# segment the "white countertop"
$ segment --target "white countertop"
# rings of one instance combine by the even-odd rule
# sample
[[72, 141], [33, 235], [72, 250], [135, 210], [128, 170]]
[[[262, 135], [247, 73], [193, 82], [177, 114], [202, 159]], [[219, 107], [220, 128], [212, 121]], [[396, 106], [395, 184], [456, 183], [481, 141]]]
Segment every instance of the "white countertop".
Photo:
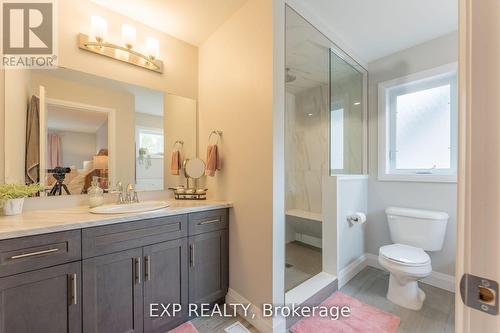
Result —
[[0, 216], [0, 240], [5, 239], [48, 233], [92, 227], [159, 217], [171, 216], [203, 211], [226, 208], [232, 207], [232, 203], [224, 201], [168, 201], [171, 206], [161, 209], [147, 212], [137, 213], [103, 215], [90, 213], [87, 206], [46, 210], [36, 210], [23, 212], [23, 215], [13, 216]]

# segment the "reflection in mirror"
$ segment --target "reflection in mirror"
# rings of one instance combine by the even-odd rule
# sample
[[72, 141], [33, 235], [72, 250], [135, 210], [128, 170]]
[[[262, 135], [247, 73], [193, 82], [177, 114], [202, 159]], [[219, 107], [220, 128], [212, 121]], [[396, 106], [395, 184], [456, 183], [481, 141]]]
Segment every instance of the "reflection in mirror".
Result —
[[164, 161], [165, 157], [164, 142], [164, 119], [163, 115], [164, 105], [164, 93], [141, 88], [134, 88], [135, 104], [135, 153], [136, 158], [135, 167], [136, 173], [135, 177], [137, 189], [146, 190], [163, 190], [164, 186]]
[[[178, 149], [181, 167], [183, 158], [196, 157], [197, 127], [196, 101], [166, 93], [72, 70], [59, 68], [55, 70], [13, 70], [5, 72], [5, 123], [6, 149], [5, 183], [40, 183], [46, 188], [41, 195], [67, 195], [86, 194], [93, 177], [98, 177], [100, 187], [107, 191], [113, 190], [117, 183], [135, 184], [138, 190], [161, 190], [184, 183], [184, 175], [182, 171], [174, 173], [169, 166], [174, 149]], [[173, 145], [177, 141], [182, 141], [183, 145]]]
[[110, 109], [106, 109], [89, 105], [70, 103], [60, 100], [47, 100], [46, 105], [46, 160], [45, 164], [47, 172], [46, 179], [46, 192], [50, 195], [61, 195], [63, 191], [67, 194], [79, 194], [86, 193], [94, 176], [99, 178], [99, 184], [102, 189], [107, 190], [109, 179], [108, 133], [109, 117], [114, 111]]

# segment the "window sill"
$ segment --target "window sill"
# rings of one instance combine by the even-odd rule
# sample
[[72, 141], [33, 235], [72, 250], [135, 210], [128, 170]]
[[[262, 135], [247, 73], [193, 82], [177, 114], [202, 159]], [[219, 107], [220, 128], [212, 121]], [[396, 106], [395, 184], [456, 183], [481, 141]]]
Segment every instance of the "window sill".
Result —
[[378, 181], [389, 181], [410, 182], [414, 182], [437, 183], [457, 183], [457, 175], [450, 175], [428, 174], [424, 175], [418, 174], [378, 174]]

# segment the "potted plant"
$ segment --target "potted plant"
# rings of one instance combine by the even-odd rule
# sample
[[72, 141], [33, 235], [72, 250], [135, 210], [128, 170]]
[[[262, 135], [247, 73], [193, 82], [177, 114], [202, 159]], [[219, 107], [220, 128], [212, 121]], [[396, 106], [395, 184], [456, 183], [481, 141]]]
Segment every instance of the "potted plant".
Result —
[[18, 215], [22, 213], [23, 206], [24, 202], [24, 198], [31, 196], [37, 193], [43, 188], [39, 183], [35, 184], [26, 185], [20, 184], [4, 184], [0, 185], [0, 201], [3, 205], [4, 215]]

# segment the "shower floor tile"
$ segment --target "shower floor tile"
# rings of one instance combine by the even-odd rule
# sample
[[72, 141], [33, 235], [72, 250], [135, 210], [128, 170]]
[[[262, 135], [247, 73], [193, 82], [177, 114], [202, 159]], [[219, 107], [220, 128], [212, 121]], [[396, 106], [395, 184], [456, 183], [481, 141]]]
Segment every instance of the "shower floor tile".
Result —
[[303, 282], [322, 271], [322, 251], [321, 249], [299, 242], [296, 241], [286, 244], [286, 258], [285, 279], [285, 290], [287, 291], [299, 285]]

